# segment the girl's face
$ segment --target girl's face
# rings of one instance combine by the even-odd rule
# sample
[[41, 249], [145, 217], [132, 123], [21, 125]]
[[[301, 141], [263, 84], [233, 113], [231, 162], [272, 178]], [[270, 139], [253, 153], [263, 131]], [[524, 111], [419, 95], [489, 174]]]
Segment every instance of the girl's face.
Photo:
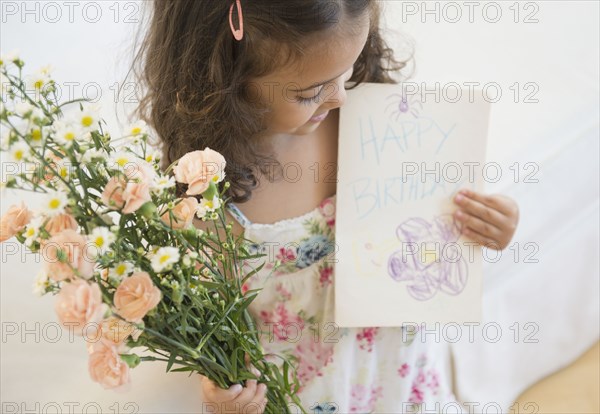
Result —
[[[354, 63], [358, 58], [367, 40], [369, 29], [369, 18], [367, 12], [361, 21], [355, 22], [354, 35], [333, 34], [307, 50], [301, 62], [280, 69], [264, 77], [253, 80], [250, 90], [253, 99], [258, 99], [270, 107], [270, 111], [266, 116], [266, 134], [306, 135], [315, 131], [330, 111], [343, 105], [346, 99], [345, 83], [352, 77]], [[261, 94], [257, 98], [256, 93]]]

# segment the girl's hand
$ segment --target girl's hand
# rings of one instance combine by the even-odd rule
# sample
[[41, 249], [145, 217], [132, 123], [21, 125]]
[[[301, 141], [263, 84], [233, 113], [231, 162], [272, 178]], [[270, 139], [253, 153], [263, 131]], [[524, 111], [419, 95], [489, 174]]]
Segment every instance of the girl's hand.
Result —
[[454, 202], [460, 207], [455, 211], [454, 216], [462, 226], [462, 234], [472, 239], [481, 245], [496, 250], [502, 250], [509, 244], [515, 232], [519, 218], [519, 211], [518, 206], [514, 200], [506, 196], [497, 194], [486, 195], [462, 188], [454, 197]]
[[[208, 405], [203, 408], [201, 412], [205, 412], [205, 408], [208, 409], [206, 412], [225, 413], [237, 413], [262, 414], [268, 401], [266, 397], [267, 387], [262, 383], [257, 385], [257, 380], [250, 379], [246, 380], [246, 386], [242, 387], [239, 383], [225, 389], [220, 388], [219, 385], [209, 379], [205, 376], [199, 374], [201, 378], [201, 386], [204, 403]], [[252, 372], [258, 377], [260, 373], [255, 367], [250, 367], [247, 354], [245, 359]]]

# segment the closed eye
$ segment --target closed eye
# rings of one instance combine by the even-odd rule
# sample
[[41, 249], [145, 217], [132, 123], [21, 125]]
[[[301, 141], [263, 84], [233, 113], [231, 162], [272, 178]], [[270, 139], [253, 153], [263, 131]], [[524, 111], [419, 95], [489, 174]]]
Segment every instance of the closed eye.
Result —
[[325, 88], [323, 86], [320, 91], [314, 96], [309, 98], [306, 98], [299, 96], [296, 97], [296, 101], [300, 103], [305, 105], [309, 105], [313, 103], [318, 103], [318, 100], [322, 93]]

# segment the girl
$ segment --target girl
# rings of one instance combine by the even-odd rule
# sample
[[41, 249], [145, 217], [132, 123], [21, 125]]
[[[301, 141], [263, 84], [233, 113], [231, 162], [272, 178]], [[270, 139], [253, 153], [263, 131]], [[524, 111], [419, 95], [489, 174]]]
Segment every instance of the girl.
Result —
[[[395, 83], [389, 74], [398, 72], [407, 62], [398, 62], [380, 35], [378, 1], [372, 0], [251, 0], [185, 1], [155, 0], [149, 29], [135, 60], [143, 63], [139, 76], [146, 87], [137, 112], [156, 130], [162, 144], [164, 167], [190, 151], [208, 147], [222, 153], [227, 161], [226, 176], [230, 183], [230, 216], [235, 234], [242, 234], [253, 242], [252, 247], [266, 254], [267, 265], [247, 282], [246, 289], [263, 288], [249, 309], [266, 333], [260, 339], [266, 352], [285, 354], [296, 359], [301, 388], [298, 396], [307, 410], [337, 412], [459, 412], [463, 410], [453, 397], [447, 344], [393, 327], [336, 328], [333, 322], [333, 288], [336, 275], [327, 250], [314, 248], [314, 240], [334, 242], [336, 178], [315, 181], [313, 177], [331, 177], [331, 165], [336, 165], [339, 110], [346, 100], [346, 84], [366, 82]], [[463, 223], [464, 234], [481, 244], [504, 250], [513, 236], [518, 220], [518, 207], [507, 197], [467, 191], [456, 195], [456, 218]], [[264, 412], [266, 387], [255, 380], [223, 390], [204, 377], [201, 385], [204, 402], [213, 403], [211, 412]], [[288, 162], [302, 173], [288, 178], [285, 173]], [[206, 224], [199, 220], [196, 225], [201, 228]]]

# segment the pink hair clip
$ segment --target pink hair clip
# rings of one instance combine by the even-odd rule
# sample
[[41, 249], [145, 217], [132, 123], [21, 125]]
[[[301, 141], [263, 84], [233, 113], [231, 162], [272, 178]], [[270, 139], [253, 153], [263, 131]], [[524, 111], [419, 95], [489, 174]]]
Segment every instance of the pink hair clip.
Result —
[[239, 23], [239, 28], [237, 31], [234, 27], [232, 19], [233, 12], [233, 8], [234, 4], [232, 2], [229, 12], [229, 22], [231, 30], [235, 39], [239, 41], [243, 39], [243, 17], [242, 13], [240, 0], [235, 0], [235, 4], [237, 5], [237, 11]]

